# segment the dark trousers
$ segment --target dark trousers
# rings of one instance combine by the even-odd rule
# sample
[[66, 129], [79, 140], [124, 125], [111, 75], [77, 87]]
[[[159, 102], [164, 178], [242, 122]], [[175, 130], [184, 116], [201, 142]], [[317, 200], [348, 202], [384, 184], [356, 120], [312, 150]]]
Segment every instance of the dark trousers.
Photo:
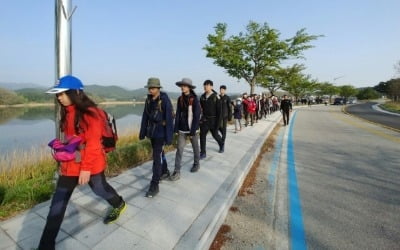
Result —
[[246, 127], [248, 124], [248, 122], [249, 114], [246, 110], [244, 113], [245, 125]]
[[224, 144], [225, 142], [226, 137], [227, 125], [227, 120], [228, 120], [227, 118], [223, 118], [222, 121], [222, 126], [219, 127], [219, 131], [221, 134], [222, 143]]
[[160, 180], [162, 174], [167, 172], [168, 171], [166, 158], [165, 159], [165, 154], [163, 148], [165, 143], [164, 142], [164, 138], [152, 138], [151, 141], [152, 148], [153, 150], [152, 154], [153, 160], [153, 164], [152, 171], [153, 169], [153, 174], [151, 182], [155, 184], [158, 184]]
[[208, 131], [210, 131], [213, 137], [217, 142], [220, 148], [223, 144], [223, 142], [221, 137], [218, 133], [218, 128], [217, 130], [215, 122], [216, 123], [215, 119], [210, 119], [206, 121], [203, 121], [200, 126], [200, 150], [201, 154], [205, 154], [206, 152], [206, 137], [208, 133]]
[[284, 125], [288, 125], [289, 121], [289, 114], [290, 114], [289, 110], [282, 110], [283, 119], [284, 123]]
[[[55, 241], [65, 214], [66, 208], [74, 189], [78, 184], [78, 176], [60, 176], [58, 180], [55, 192], [52, 198], [49, 214], [48, 213], [46, 224], [43, 231], [39, 245], [39, 250], [48, 250], [55, 249]], [[108, 184], [105, 178], [104, 172], [99, 173], [90, 177], [89, 185], [94, 193], [107, 201], [111, 206], [116, 207], [120, 206], [122, 199], [113, 188], [113, 187]]]

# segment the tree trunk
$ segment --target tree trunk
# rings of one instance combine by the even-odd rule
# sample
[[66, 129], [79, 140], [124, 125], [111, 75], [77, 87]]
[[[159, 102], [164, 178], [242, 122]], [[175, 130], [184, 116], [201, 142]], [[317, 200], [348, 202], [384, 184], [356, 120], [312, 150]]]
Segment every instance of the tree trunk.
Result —
[[256, 80], [257, 79], [253, 78], [250, 83], [250, 95], [253, 95], [255, 91]]

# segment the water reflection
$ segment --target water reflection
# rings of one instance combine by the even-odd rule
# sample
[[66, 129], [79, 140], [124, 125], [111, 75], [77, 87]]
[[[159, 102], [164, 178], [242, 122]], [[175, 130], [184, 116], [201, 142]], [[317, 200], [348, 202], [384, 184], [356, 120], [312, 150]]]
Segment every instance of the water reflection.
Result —
[[[39, 107], [7, 108], [0, 108], [0, 156], [10, 152], [22, 150], [29, 150], [33, 147], [46, 147], [48, 141], [49, 141], [55, 137], [54, 112], [54, 106], [43, 106]], [[129, 132], [138, 128], [143, 110], [143, 104], [131, 105], [102, 105], [101, 107], [116, 117], [117, 121], [117, 127], [120, 134], [123, 134]]]

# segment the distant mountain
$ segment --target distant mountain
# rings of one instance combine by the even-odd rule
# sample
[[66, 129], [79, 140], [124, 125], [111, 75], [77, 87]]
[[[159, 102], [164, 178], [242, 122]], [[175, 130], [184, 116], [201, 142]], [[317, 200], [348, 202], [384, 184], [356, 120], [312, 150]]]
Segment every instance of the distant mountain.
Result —
[[[111, 100], [120, 101], [144, 101], [148, 94], [148, 90], [144, 88], [141, 88], [133, 90], [128, 90], [122, 87], [113, 85], [114, 86], [89, 85], [85, 85], [85, 92], [92, 97], [97, 101]], [[0, 83], [0, 87], [8, 90], [14, 92], [20, 96], [25, 98], [29, 102], [50, 102], [53, 100], [53, 96], [45, 93], [46, 90], [50, 88], [50, 87], [41, 86], [36, 84], [5, 84]], [[175, 92], [166, 92], [172, 100], [176, 100], [181, 93]], [[11, 90], [11, 87], [16, 88]], [[29, 87], [22, 87], [27, 86]]]
[[2, 88], [10, 90], [17, 90], [27, 88], [46, 88], [45, 86], [37, 84], [31, 83], [16, 83], [0, 82], [0, 88]]

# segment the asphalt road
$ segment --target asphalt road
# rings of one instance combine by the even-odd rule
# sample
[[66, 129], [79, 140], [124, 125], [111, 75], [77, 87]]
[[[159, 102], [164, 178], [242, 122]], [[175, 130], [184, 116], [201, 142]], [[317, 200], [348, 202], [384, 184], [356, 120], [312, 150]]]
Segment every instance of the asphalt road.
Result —
[[375, 102], [367, 102], [367, 103], [351, 105], [346, 107], [347, 112], [351, 114], [373, 122], [382, 124], [386, 126], [400, 130], [400, 116], [393, 115], [377, 111], [372, 108], [373, 105], [378, 104]]
[[[292, 129], [295, 169], [297, 176], [297, 180], [305, 240], [307, 249], [400, 249], [400, 133], [380, 127], [342, 113], [341, 107], [329, 106], [314, 106], [310, 108], [299, 109], [293, 122]], [[369, 115], [362, 105], [351, 106], [351, 110]], [[289, 212], [289, 225], [294, 216]], [[297, 235], [289, 235], [289, 240]], [[289, 188], [291, 181], [289, 176]]]

